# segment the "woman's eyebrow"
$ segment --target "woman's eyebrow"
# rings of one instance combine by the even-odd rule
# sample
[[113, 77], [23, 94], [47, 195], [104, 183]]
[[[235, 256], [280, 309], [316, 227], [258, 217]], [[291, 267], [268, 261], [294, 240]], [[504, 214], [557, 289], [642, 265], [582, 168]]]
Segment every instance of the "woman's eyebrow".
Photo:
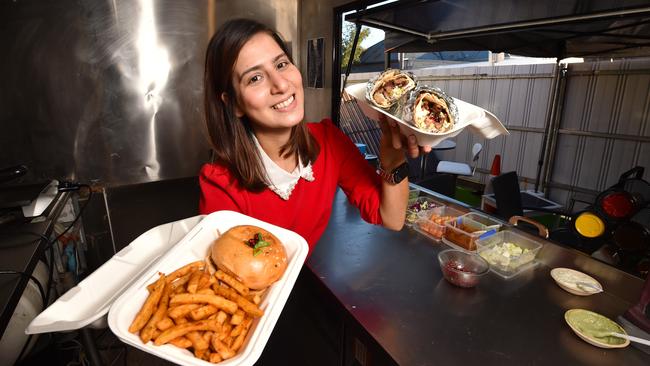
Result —
[[[246, 74], [261, 68], [262, 66], [262, 64], [258, 64], [258, 65], [253, 66], [243, 71], [239, 76], [239, 80], [242, 80]], [[286, 56], [287, 55], [283, 52], [272, 59], [272, 63], [274, 63], [278, 61], [280, 59]]]

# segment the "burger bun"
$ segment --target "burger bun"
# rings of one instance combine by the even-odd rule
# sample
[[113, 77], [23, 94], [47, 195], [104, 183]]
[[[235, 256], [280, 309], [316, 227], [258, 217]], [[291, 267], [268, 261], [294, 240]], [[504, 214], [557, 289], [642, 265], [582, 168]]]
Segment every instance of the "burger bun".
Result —
[[[280, 279], [287, 267], [288, 263], [286, 251], [280, 240], [267, 230], [253, 225], [240, 225], [231, 228], [216, 239], [211, 248], [211, 257], [216, 266], [221, 270], [233, 276], [252, 290], [260, 290], [265, 288]], [[261, 242], [257, 250], [253, 246]]]

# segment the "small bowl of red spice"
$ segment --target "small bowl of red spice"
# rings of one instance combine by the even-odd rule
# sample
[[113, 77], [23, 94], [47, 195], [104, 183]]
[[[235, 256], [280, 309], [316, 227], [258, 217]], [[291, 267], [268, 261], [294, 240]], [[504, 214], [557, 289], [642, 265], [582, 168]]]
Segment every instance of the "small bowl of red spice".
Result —
[[476, 254], [454, 249], [442, 250], [438, 255], [438, 258], [443, 275], [446, 280], [455, 285], [460, 287], [469, 288], [473, 287], [477, 285], [481, 277], [489, 271], [489, 265], [487, 261], [480, 256]]

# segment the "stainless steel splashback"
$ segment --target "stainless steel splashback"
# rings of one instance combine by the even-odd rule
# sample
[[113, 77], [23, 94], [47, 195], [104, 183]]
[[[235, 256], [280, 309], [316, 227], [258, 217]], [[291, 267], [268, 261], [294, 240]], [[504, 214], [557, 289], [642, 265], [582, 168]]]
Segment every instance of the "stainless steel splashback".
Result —
[[0, 168], [24, 163], [31, 169], [27, 179], [65, 178], [107, 185], [118, 185], [197, 175], [200, 165], [209, 158], [209, 147], [203, 134], [202, 79], [205, 47], [214, 29], [215, 1], [139, 0], [55, 0], [9, 1], [1, 0], [0, 5]]

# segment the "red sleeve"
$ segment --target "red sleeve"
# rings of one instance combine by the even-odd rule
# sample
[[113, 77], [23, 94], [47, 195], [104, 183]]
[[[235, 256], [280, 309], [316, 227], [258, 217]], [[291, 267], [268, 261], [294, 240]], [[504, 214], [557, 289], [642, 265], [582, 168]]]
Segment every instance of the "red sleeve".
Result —
[[199, 206], [199, 210], [200, 214], [207, 214], [221, 210], [229, 210], [242, 212], [236, 201], [226, 188], [230, 183], [229, 175], [225, 169], [216, 166], [212, 164], [205, 164], [201, 169], [199, 177], [199, 181], [201, 192]]
[[324, 125], [324, 134], [328, 150], [335, 156], [335, 161], [339, 162], [339, 170], [338, 185], [342, 188], [351, 204], [359, 208], [362, 218], [366, 221], [373, 224], [382, 224], [380, 211], [381, 179], [378, 175], [375, 170], [366, 160], [354, 143], [338, 128], [328, 119], [321, 121]]

